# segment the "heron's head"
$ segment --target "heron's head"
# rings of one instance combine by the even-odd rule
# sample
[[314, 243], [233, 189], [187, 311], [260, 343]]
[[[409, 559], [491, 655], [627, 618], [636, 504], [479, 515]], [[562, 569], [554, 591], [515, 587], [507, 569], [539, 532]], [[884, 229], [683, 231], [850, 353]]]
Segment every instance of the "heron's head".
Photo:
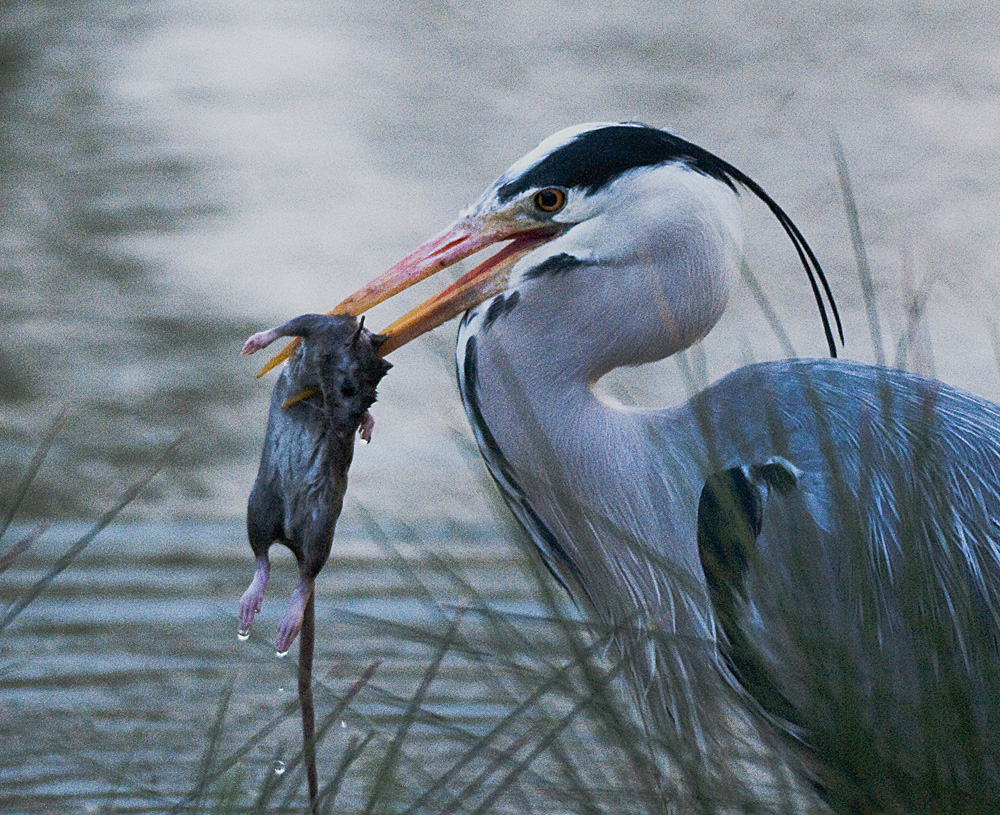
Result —
[[[533, 285], [538, 296], [546, 278], [554, 278], [574, 267], [586, 267], [591, 274], [589, 301], [609, 307], [608, 320], [645, 313], [654, 322], [664, 316], [677, 318], [677, 308], [687, 309], [691, 329], [684, 342], [696, 340], [715, 323], [727, 301], [729, 280], [740, 262], [741, 236], [737, 191], [746, 186], [769, 206], [793, 241], [814, 285], [832, 349], [832, 337], [815, 280], [826, 283], [811, 251], [790, 219], [754, 181], [713, 154], [662, 130], [635, 123], [572, 126], [553, 135], [516, 162], [449, 226], [339, 304], [333, 313], [360, 314], [414, 284], [496, 243], [507, 244], [454, 283], [386, 328], [383, 355], [509, 288]], [[599, 292], [592, 288], [595, 274], [601, 274]], [[567, 309], [580, 309], [581, 300], [565, 304]]]

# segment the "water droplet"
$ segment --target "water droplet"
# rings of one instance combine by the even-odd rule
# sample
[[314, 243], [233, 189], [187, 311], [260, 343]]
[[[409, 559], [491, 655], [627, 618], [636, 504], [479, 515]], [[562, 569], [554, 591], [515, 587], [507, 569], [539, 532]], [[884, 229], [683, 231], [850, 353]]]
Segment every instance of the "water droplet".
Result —
[[280, 776], [284, 774], [286, 770], [286, 766], [284, 762], [279, 760], [275, 760], [273, 766], [273, 770], [275, 774]]
[[248, 628], [244, 628], [238, 629], [237, 634], [237, 638], [241, 641], [245, 641], [249, 638], [250, 634], [250, 630], [248, 626]]
[[342, 729], [346, 729], [347, 728], [347, 724], [346, 721], [342, 720], [341, 719], [340, 725]]
[[283, 693], [285, 692], [285, 688], [283, 687], [279, 687], [278, 689], [278, 693]]
[[288, 649], [287, 648], [283, 651], [276, 651], [276, 657], [280, 659], [282, 659], [286, 657], [288, 653]]

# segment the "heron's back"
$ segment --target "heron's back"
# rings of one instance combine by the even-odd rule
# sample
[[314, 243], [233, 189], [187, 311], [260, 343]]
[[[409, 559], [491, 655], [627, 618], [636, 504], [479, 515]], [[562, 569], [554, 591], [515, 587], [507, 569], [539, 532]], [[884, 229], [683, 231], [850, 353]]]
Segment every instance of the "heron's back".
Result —
[[767, 454], [782, 456], [801, 471], [795, 489], [763, 489], [756, 532], [717, 528], [737, 567], [706, 574], [720, 626], [720, 647], [737, 682], [771, 717], [791, 726], [816, 752], [830, 799], [844, 811], [881, 809], [915, 811], [934, 801], [933, 811], [989, 811], [1000, 803], [1000, 612], [1000, 477], [1000, 408], [974, 395], [905, 373], [842, 362], [792, 361], [747, 367], [717, 384], [688, 406], [705, 433], [706, 449], [725, 467], [752, 465]]

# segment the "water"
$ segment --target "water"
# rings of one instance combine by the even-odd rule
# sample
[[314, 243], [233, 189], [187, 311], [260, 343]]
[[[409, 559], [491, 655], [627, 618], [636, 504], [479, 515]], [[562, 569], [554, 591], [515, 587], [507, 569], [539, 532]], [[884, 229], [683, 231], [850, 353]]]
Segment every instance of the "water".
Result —
[[[274, 660], [274, 637], [297, 576], [290, 553], [278, 551], [263, 608], [246, 642], [235, 639], [237, 598], [253, 574], [253, 559], [238, 524], [159, 525], [139, 524], [114, 527], [96, 541], [0, 637], [0, 768], [4, 812], [40, 813], [76, 810], [89, 803], [113, 812], [167, 812], [194, 790], [214, 720], [227, 689], [233, 690], [214, 763], [232, 755], [270, 721], [279, 723], [235, 765], [251, 801], [264, 778], [289, 765], [301, 742], [295, 687], [297, 644], [287, 660]], [[449, 541], [440, 551], [424, 551], [400, 534], [377, 542], [348, 522], [336, 540], [335, 553], [317, 583], [316, 706], [319, 722], [374, 661], [381, 660], [374, 677], [349, 708], [349, 721], [339, 714], [319, 748], [320, 780], [328, 781], [349, 741], [374, 729], [377, 735], [362, 765], [367, 768], [349, 783], [346, 800], [358, 805], [369, 777], [459, 605], [526, 617], [522, 627], [537, 654], [515, 643], [502, 658], [474, 654], [469, 645], [489, 653], [490, 627], [468, 610], [461, 645], [441, 669], [422, 707], [448, 725], [417, 724], [418, 736], [407, 746], [400, 772], [416, 791], [436, 760], [454, 759], [472, 735], [488, 732], [510, 708], [519, 679], [505, 675], [504, 660], [516, 659], [526, 670], [557, 653], [551, 636], [529, 618], [545, 614], [518, 557], [501, 547], [486, 555], [487, 532]], [[55, 527], [0, 577], [0, 600], [5, 606], [25, 592], [85, 528], [68, 524]], [[447, 728], [460, 728], [460, 740]]]
[[[194, 433], [179, 462], [134, 507], [140, 518], [217, 520], [239, 516], [261, 437], [269, 383], [252, 380], [257, 363], [236, 356], [246, 334], [307, 310], [325, 310], [439, 228], [524, 150], [567, 122], [630, 118], [661, 124], [716, 151], [758, 179], [796, 219], [827, 268], [847, 319], [849, 357], [872, 358], [828, 136], [837, 131], [850, 164], [890, 346], [905, 330], [907, 287], [923, 283], [937, 369], [950, 381], [993, 397], [1000, 393], [988, 332], [994, 321], [1000, 241], [996, 236], [1000, 69], [992, 36], [999, 11], [982, 3], [826, 4], [823, 9], [715, 2], [658, 8], [627, 1], [607, 12], [576, 1], [541, 10], [534, 4], [311, 4], [67, 2], [17, 1], [4, 5], [0, 93], [0, 269], [4, 326], [0, 371], [2, 461], [24, 462], [47, 419], [64, 402], [77, 407], [73, 428], [32, 494], [29, 510], [42, 517], [90, 516], [129, 468], [151, 457], [179, 429]], [[374, 444], [359, 449], [352, 492], [405, 518], [483, 520], [490, 512], [478, 472], [470, 472], [461, 448], [471, 443], [452, 383], [451, 327], [394, 354], [396, 368], [382, 386]], [[800, 354], [825, 353], [819, 323], [790, 245], [761, 206], [746, 206], [749, 256]], [[709, 375], [781, 352], [746, 291], [737, 291], [731, 312], [706, 344]], [[642, 376], [636, 398], [678, 399], [673, 362]], [[439, 286], [431, 281], [373, 312], [372, 327], [386, 324]]]
[[[978, 2], [844, 3], [779, 6], [760, 0], [659, 5], [627, 0], [608, 8], [590, 3], [236, 3], [11, 0], [0, 9], [0, 456], [10, 486], [60, 405], [72, 406], [72, 419], [33, 486], [20, 518], [68, 522], [95, 517], [182, 430], [192, 438], [115, 526], [1, 637], [4, 790], [15, 790], [18, 811], [58, 811], [68, 799], [160, 811], [185, 791], [225, 684], [238, 677], [232, 743], [274, 709], [275, 690], [295, 665], [274, 661], [265, 616], [246, 643], [235, 642], [234, 604], [252, 571], [240, 524], [260, 445], [270, 388], [237, 353], [246, 335], [305, 311], [325, 310], [439, 228], [519, 155], [560, 126], [585, 120], [636, 119], [665, 126], [722, 155], [761, 182], [796, 220], [826, 266], [846, 319], [849, 357], [873, 358], [828, 136], [836, 131], [849, 161], [891, 360], [904, 336], [917, 342], [906, 361], [994, 399], [1000, 396], [994, 351], [1000, 211], [998, 7]], [[323, 655], [345, 685], [377, 656], [396, 681], [418, 676], [433, 649], [412, 645], [392, 626], [376, 636], [373, 620], [433, 622], [433, 607], [413, 582], [400, 589], [398, 562], [374, 542], [366, 507], [419, 564], [426, 549], [466, 558], [467, 577], [512, 612], [538, 610], [528, 583], [507, 567], [516, 559], [472, 444], [452, 382], [451, 327], [394, 353], [395, 368], [380, 388], [374, 442], [358, 448], [340, 540], [356, 558], [327, 580], [319, 605], [327, 615], [352, 614]], [[800, 354], [825, 352], [818, 321], [791, 247], [760, 206], [747, 204], [748, 257]], [[737, 290], [730, 313], [691, 360], [712, 378], [741, 363], [782, 353], [747, 290]], [[676, 364], [611, 377], [609, 388], [625, 399], [669, 403], [685, 393]], [[482, 723], [499, 705], [458, 678], [439, 709]], [[53, 541], [0, 578], [5, 603], [60, 551]], [[370, 324], [377, 329], [438, 288], [432, 281], [375, 310]], [[294, 720], [253, 761], [266, 774], [279, 743], [295, 744]], [[461, 592], [437, 576], [430, 596], [461, 601]], [[276, 617], [283, 594], [278, 582], [265, 608]]]

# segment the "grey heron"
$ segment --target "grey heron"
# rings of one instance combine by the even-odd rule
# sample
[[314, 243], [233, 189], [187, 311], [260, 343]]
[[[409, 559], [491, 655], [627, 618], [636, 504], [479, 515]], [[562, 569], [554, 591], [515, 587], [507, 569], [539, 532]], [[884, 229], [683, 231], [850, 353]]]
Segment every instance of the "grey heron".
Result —
[[[458, 333], [457, 370], [461, 396], [489, 473], [556, 579], [585, 607], [615, 630], [619, 647], [634, 657], [633, 682], [646, 709], [667, 727], [690, 728], [695, 742], [707, 730], [708, 686], [690, 681], [697, 672], [712, 673], [791, 746], [827, 802], [837, 811], [1000, 811], [1000, 407], [974, 395], [903, 371], [834, 359], [785, 360], [744, 366], [677, 406], [662, 410], [625, 407], [601, 396], [593, 386], [607, 371], [665, 358], [699, 342], [718, 322], [743, 255], [739, 191], [747, 189], [764, 201], [791, 239], [811, 282], [832, 352], [840, 323], [818, 261], [792, 220], [758, 184], [724, 160], [665, 131], [635, 123], [597, 123], [560, 130], [511, 166], [452, 224], [342, 303], [336, 310], [358, 314], [416, 282], [498, 241], [508, 245], [449, 287], [388, 327], [384, 354], [464, 312]], [[664, 651], [697, 642], [671, 676]]]

